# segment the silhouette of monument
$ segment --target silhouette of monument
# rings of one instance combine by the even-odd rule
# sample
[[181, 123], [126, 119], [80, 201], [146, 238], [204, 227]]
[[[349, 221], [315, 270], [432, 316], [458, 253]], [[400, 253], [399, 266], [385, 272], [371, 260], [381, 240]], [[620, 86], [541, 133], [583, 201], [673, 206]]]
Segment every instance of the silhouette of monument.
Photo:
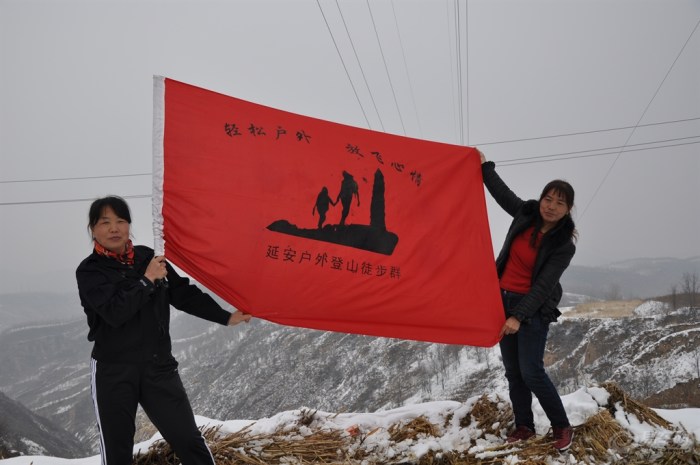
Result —
[[370, 211], [370, 226], [376, 228], [383, 230], [386, 230], [385, 219], [385, 184], [383, 175], [379, 169], [375, 172]]
[[285, 234], [326, 242], [333, 243], [387, 255], [392, 255], [400, 237], [386, 229], [385, 210], [385, 181], [381, 170], [377, 169], [374, 175], [370, 208], [370, 218], [369, 225], [357, 224], [338, 224], [334, 225], [328, 224], [320, 228], [300, 228], [284, 219], [276, 220], [267, 227], [269, 230]]

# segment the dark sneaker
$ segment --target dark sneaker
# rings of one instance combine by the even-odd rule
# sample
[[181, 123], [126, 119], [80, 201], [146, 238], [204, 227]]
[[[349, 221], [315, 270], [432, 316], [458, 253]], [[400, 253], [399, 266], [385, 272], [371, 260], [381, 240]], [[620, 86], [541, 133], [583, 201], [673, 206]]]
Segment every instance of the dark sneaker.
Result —
[[507, 436], [506, 440], [508, 443], [512, 443], [529, 439], [537, 434], [533, 430], [526, 426], [520, 425]]
[[558, 451], [562, 452], [570, 448], [573, 440], [574, 434], [573, 428], [570, 426], [561, 428], [553, 427], [554, 446]]

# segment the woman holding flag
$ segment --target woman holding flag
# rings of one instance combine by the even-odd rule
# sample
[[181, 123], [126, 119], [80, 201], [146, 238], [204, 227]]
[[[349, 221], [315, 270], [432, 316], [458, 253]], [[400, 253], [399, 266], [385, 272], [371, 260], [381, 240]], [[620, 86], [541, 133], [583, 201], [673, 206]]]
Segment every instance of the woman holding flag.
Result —
[[249, 321], [252, 315], [228, 312], [186, 278], [180, 277], [162, 256], [154, 256], [154, 250], [144, 246], [134, 246], [130, 239], [131, 214], [127, 203], [120, 197], [110, 196], [95, 200], [90, 207], [88, 229], [93, 240], [94, 251], [78, 266], [76, 274], [80, 298], [89, 326], [88, 340], [94, 342], [92, 353], [92, 394], [100, 437], [102, 465], [126, 465], [132, 463], [136, 412], [139, 403], [184, 465], [204, 464], [213, 465], [214, 460], [195, 422], [190, 403], [177, 370], [178, 363], [171, 353], [171, 340], [169, 332], [170, 305], [206, 320], [230, 326]]
[[533, 394], [537, 397], [552, 426], [555, 448], [562, 452], [572, 446], [573, 432], [559, 394], [544, 369], [544, 353], [549, 326], [561, 314], [557, 308], [563, 293], [559, 280], [573, 258], [577, 233], [570, 213], [574, 203], [574, 190], [570, 184], [561, 180], [553, 180], [545, 186], [538, 200], [522, 200], [507, 186], [496, 172], [494, 163], [487, 160], [480, 151], [483, 181], [493, 198], [513, 219], [496, 262], [506, 320], [501, 332], [500, 347], [515, 419], [515, 429], [507, 437], [508, 442], [524, 441], [536, 435], [531, 404]]

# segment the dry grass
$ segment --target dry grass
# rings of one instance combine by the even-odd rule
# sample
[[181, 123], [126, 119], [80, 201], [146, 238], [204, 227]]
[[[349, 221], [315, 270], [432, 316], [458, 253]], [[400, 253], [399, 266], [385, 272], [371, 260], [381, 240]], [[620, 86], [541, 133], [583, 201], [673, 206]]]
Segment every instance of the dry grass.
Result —
[[571, 448], [571, 453], [580, 460], [584, 461], [584, 463], [594, 463], [603, 462], [609, 460], [612, 453], [623, 450], [630, 447], [633, 442], [632, 438], [626, 430], [616, 421], [608, 410], [603, 410], [588, 419], [588, 421], [575, 429], [574, 441]]
[[[202, 433], [215, 459], [217, 464], [236, 465], [242, 464], [259, 465], [290, 463], [328, 464], [345, 463], [354, 463], [344, 461], [343, 451], [348, 445], [345, 439], [347, 433], [340, 431], [316, 431], [304, 438], [298, 430], [261, 435], [250, 435], [244, 430], [226, 435], [220, 435], [218, 427], [205, 429]], [[134, 465], [176, 465], [180, 462], [168, 444], [161, 440], [153, 444], [146, 453], [135, 456]], [[289, 439], [295, 436], [299, 439]]]
[[512, 408], [507, 404], [503, 407], [499, 408], [499, 404], [489, 399], [487, 395], [482, 395], [477, 401], [472, 408], [469, 415], [467, 415], [460, 421], [460, 426], [465, 427], [469, 426], [473, 420], [476, 421], [476, 427], [480, 429], [485, 433], [499, 436], [501, 431], [513, 423], [513, 415]]
[[605, 301], [587, 302], [579, 304], [572, 310], [564, 313], [563, 317], [614, 318], [623, 318], [632, 316], [634, 309], [644, 302], [641, 300], [618, 300], [616, 301]]
[[610, 396], [608, 403], [608, 409], [614, 414], [615, 405], [619, 403], [622, 405], [624, 411], [634, 414], [640, 421], [665, 428], [670, 428], [671, 424], [657, 414], [650, 408], [633, 399], [629, 398], [623, 390], [619, 386], [614, 383], [609, 382], [600, 385], [609, 392]]
[[[700, 445], [695, 441], [687, 443], [691, 436], [681, 430], [673, 430], [671, 425], [647, 407], [630, 398], [616, 385], [608, 383], [602, 386], [610, 393], [609, 404], [576, 428], [572, 448], [563, 455], [553, 449], [551, 435], [540, 436], [522, 443], [498, 445], [487, 449], [473, 447], [467, 452], [429, 452], [419, 458], [402, 456], [386, 459], [377, 445], [368, 441], [380, 428], [364, 432], [356, 427], [343, 430], [313, 429], [316, 411], [302, 410], [296, 423], [283, 431], [256, 435], [246, 429], [230, 434], [222, 434], [218, 428], [210, 428], [202, 431], [218, 465], [278, 465], [298, 464], [349, 465], [407, 464], [428, 465], [491, 465], [508, 463], [516, 455], [518, 465], [549, 465], [553, 463], [563, 463], [570, 454], [577, 463], [588, 464], [606, 463], [638, 465], [649, 464], [672, 465], [700, 465]], [[496, 402], [483, 395], [462, 420], [460, 426], [480, 433], [500, 436], [503, 429], [512, 424], [512, 412], [505, 402]], [[685, 434], [686, 442], [685, 447], [674, 446], [673, 440], [664, 448], [653, 447], [637, 443], [614, 417], [615, 406], [621, 406], [627, 414], [634, 414], [642, 421], [667, 429], [670, 435]], [[383, 433], [394, 446], [405, 441], [441, 436], [441, 427], [432, 423], [426, 417], [420, 416], [410, 420], [391, 425]], [[158, 441], [145, 453], [135, 457], [134, 465], [177, 465], [179, 461], [166, 442]]]
[[395, 443], [399, 443], [408, 439], [414, 440], [415, 439], [422, 435], [424, 437], [428, 436], [435, 437], [439, 435], [439, 428], [435, 425], [431, 423], [423, 416], [420, 416], [405, 424], [395, 424], [390, 426], [388, 430], [390, 440]]

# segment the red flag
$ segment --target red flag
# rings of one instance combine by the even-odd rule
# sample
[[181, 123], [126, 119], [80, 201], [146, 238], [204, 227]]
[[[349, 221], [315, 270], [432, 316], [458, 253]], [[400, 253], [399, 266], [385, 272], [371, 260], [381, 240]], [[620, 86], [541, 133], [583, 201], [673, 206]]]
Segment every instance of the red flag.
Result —
[[242, 312], [282, 324], [335, 331], [427, 341], [482, 346], [494, 346], [504, 320], [488, 223], [478, 154], [475, 149], [403, 137], [329, 122], [263, 106], [156, 76], [154, 102], [154, 224], [158, 250], [162, 234], [166, 258]]

